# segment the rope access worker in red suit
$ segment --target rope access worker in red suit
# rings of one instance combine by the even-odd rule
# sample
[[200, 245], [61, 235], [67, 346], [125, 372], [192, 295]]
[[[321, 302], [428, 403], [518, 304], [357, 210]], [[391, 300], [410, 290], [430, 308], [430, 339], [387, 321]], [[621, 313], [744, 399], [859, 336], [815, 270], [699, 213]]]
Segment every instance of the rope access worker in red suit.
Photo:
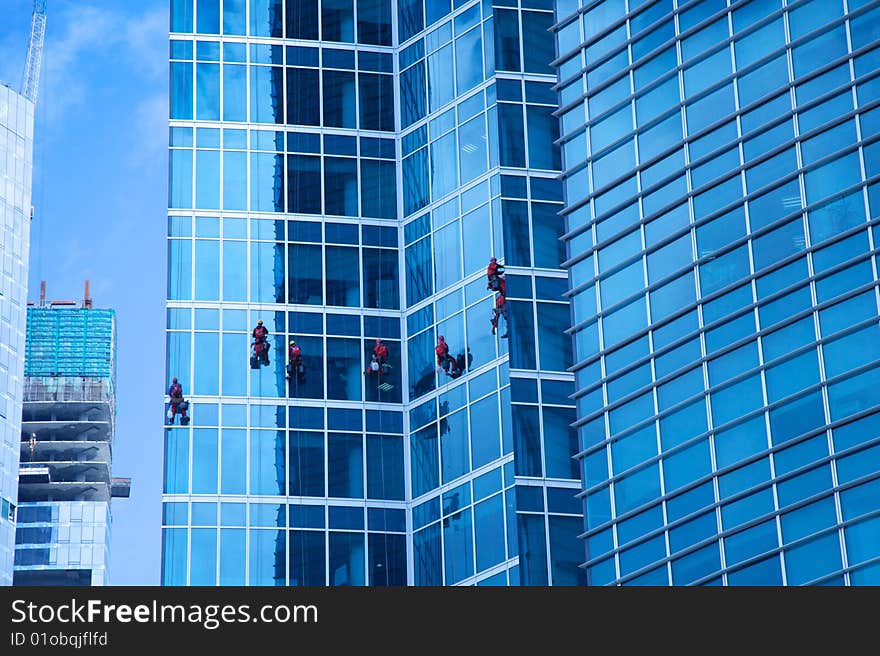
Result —
[[504, 274], [504, 266], [497, 263], [497, 258], [491, 256], [487, 271], [487, 277], [488, 281], [487, 288], [494, 291], [498, 291], [502, 274]]
[[263, 324], [263, 320], [258, 320], [256, 326], [252, 332], [252, 336], [255, 341], [261, 342], [265, 342], [269, 335], [269, 331]]
[[[506, 296], [502, 293], [496, 294], [495, 306], [493, 309], [493, 314], [491, 319], [492, 333], [494, 336], [498, 325], [499, 317], [503, 315], [505, 322], [505, 327], [508, 328], [508, 316], [506, 304]], [[507, 331], [499, 337], [504, 338], [508, 338], [508, 332]]]
[[386, 363], [389, 352], [388, 347], [381, 341], [383, 340], [377, 338], [375, 344], [373, 351], [373, 354], [376, 358], [380, 366]]
[[254, 353], [252, 361], [252, 367], [257, 361], [267, 366], [269, 363], [269, 348], [268, 341], [269, 331], [263, 324], [263, 320], [258, 320], [256, 327], [253, 329], [252, 334], [254, 341], [253, 347]]
[[443, 335], [438, 337], [438, 343], [435, 348], [435, 352], [437, 357], [437, 365], [441, 367], [447, 375], [453, 378], [459, 377], [460, 373], [456, 359], [449, 355], [449, 348]]
[[187, 415], [188, 403], [184, 399], [182, 391], [182, 387], [179, 383], [177, 377], [173, 377], [171, 384], [168, 390], [168, 394], [170, 398], [170, 411], [171, 415], [169, 423], [173, 425], [175, 416], [179, 413], [181, 417], [180, 421], [181, 425], [185, 425], [189, 423], [189, 419]]
[[302, 352], [300, 346], [292, 339], [289, 343], [288, 353], [289, 359], [287, 370], [287, 378], [290, 379], [295, 372], [299, 381], [302, 381], [304, 377], [304, 372], [302, 356]]
[[370, 365], [366, 373], [377, 373], [381, 376], [386, 370], [386, 364], [389, 352], [388, 347], [381, 341], [383, 340], [377, 338], [373, 349], [373, 353]]

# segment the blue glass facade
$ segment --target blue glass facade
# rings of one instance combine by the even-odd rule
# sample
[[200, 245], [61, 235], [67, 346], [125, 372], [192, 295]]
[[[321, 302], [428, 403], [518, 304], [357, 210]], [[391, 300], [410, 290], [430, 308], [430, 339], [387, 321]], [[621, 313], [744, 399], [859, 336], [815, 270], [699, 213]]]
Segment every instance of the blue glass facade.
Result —
[[15, 526], [15, 508], [17, 501], [20, 432], [24, 360], [27, 277], [31, 208], [31, 194], [34, 108], [32, 103], [0, 83], [0, 247], [3, 253], [3, 269], [0, 275], [0, 585], [11, 585], [13, 573]]
[[590, 584], [877, 584], [880, 580], [880, 446], [880, 406], [875, 392], [880, 378], [876, 244], [880, 211], [878, 172], [880, 8], [876, 2], [849, 0], [778, 1], [571, 0], [557, 2], [556, 27], [570, 285], [574, 321], [578, 430], [586, 512], [586, 569]]
[[[582, 505], [573, 495], [578, 491], [572, 378], [566, 274], [561, 268], [562, 200], [553, 68], [552, 3], [534, 1], [522, 9], [484, 2], [401, 0], [251, 0], [175, 0], [171, 4], [170, 196], [168, 254], [168, 377], [177, 376], [190, 403], [191, 424], [166, 426], [163, 528], [163, 585], [333, 585], [572, 584], [580, 582]], [[493, 254], [507, 266], [510, 338], [491, 335], [492, 293], [486, 288], [485, 267]], [[259, 318], [270, 331], [270, 365], [251, 370], [249, 333]], [[465, 375], [451, 380], [435, 364], [434, 344], [441, 333], [465, 367]], [[365, 373], [376, 337], [388, 345], [390, 373], [381, 379]], [[302, 347], [304, 377], [285, 378], [286, 348], [292, 338]]]

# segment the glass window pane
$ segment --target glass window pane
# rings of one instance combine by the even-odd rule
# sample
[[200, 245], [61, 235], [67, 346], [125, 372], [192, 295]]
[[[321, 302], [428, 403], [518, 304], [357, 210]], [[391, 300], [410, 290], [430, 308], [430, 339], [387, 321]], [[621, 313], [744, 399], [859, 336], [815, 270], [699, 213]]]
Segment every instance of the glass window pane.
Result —
[[363, 376], [363, 365], [361, 359], [360, 341], [355, 339], [327, 338], [327, 398], [347, 400], [361, 400], [361, 383]]

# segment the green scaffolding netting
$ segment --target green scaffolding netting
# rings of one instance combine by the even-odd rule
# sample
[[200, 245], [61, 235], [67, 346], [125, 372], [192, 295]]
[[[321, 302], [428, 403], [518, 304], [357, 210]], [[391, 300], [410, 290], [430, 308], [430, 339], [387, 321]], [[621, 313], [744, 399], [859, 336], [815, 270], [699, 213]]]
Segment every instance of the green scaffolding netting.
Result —
[[25, 376], [33, 377], [56, 376], [81, 377], [101, 377], [114, 378], [115, 346], [115, 314], [114, 310], [73, 308], [56, 309], [52, 308], [29, 308], [27, 313]]

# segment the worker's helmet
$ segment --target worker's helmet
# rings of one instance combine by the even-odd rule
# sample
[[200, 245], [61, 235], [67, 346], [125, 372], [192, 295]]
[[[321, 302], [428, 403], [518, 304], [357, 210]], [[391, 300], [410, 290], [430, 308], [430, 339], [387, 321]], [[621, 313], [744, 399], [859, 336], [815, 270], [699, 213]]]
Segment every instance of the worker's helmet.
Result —
[[295, 345], [295, 340], [290, 340], [289, 344], [291, 345]]
[[258, 320], [257, 323], [257, 325], [262, 325], [263, 323], [263, 321], [262, 320]]
[[177, 383], [178, 381], [177, 377], [173, 377], [172, 379], [172, 383]]

